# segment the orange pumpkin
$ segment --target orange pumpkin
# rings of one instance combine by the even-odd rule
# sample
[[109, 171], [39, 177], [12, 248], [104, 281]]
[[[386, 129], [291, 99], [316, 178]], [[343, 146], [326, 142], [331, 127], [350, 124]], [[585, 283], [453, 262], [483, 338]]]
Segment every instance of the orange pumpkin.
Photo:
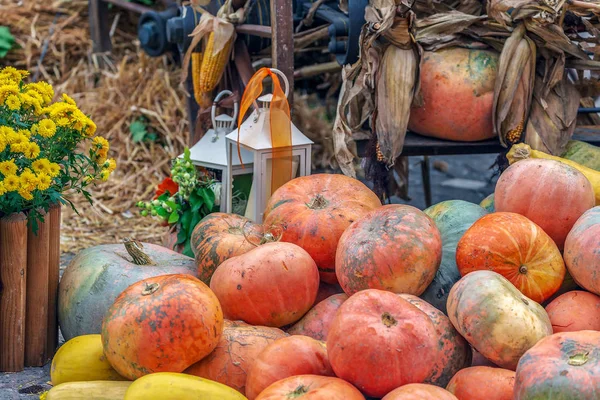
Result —
[[580, 172], [568, 165], [553, 160], [541, 159], [526, 159], [515, 163], [505, 170], [498, 180], [495, 191], [495, 210], [501, 212], [511, 212], [523, 215], [541, 227], [552, 239], [561, 251], [563, 249], [566, 237], [578, 218], [586, 211], [595, 206], [595, 198], [594, 191], [588, 179]]
[[220, 302], [226, 318], [234, 320], [238, 319], [254, 325], [281, 327], [298, 321], [311, 307], [316, 297], [319, 285], [319, 273], [315, 263], [307, 252], [298, 246], [290, 243], [277, 242], [264, 244], [244, 254], [227, 260], [218, 267], [211, 280], [210, 285]]
[[381, 400], [458, 400], [456, 396], [446, 390], [436, 386], [427, 384], [420, 384], [408, 384], [396, 389], [384, 396]]
[[263, 391], [255, 400], [288, 400], [292, 399], [321, 400], [365, 400], [364, 396], [353, 386], [349, 383], [339, 378], [314, 375], [301, 375], [294, 376], [275, 382]]
[[411, 383], [421, 383], [431, 377], [434, 372], [436, 358], [439, 356], [437, 330], [429, 316], [408, 301], [393, 293], [374, 289], [368, 289], [355, 294], [343, 303], [332, 323], [327, 340], [327, 347], [329, 360], [337, 376], [353, 384], [368, 396], [381, 397], [400, 386]]
[[345, 294], [336, 294], [324, 300], [315, 306], [300, 320], [286, 331], [292, 335], [305, 335], [317, 340], [327, 340], [327, 338], [330, 326], [339, 308], [349, 297]]
[[463, 369], [458, 372], [451, 380], [446, 389], [453, 394], [460, 400], [512, 400], [515, 380], [515, 372], [510, 370], [480, 366]]
[[564, 259], [568, 269], [574, 280], [581, 287], [595, 294], [600, 295], [600, 260], [600, 253], [598, 250], [600, 247], [600, 205], [588, 211], [576, 222], [568, 236], [565, 243]]
[[483, 270], [489, 270], [500, 274], [506, 278], [526, 296], [537, 302], [541, 303], [552, 295], [561, 287], [566, 271], [562, 257], [557, 247], [550, 237], [537, 225], [521, 215], [513, 213], [497, 212], [482, 217], [469, 228], [458, 243], [456, 254], [457, 267], [463, 276], [474, 271]]
[[400, 296], [408, 301], [429, 316], [436, 329], [436, 336], [438, 339], [438, 354], [435, 360], [432, 375], [423, 382], [430, 384], [445, 387], [453, 376], [460, 370], [471, 365], [472, 358], [470, 345], [456, 330], [446, 315], [442, 312], [418, 297], [412, 295], [400, 294]]
[[584, 291], [572, 291], [564, 294], [558, 297], [549, 304], [546, 309], [552, 325], [554, 333], [565, 332], [572, 332], [586, 330], [591, 330], [600, 331], [600, 296], [595, 295]]
[[492, 121], [492, 111], [494, 88], [498, 64], [498, 53], [492, 51], [455, 47], [431, 52], [425, 52], [420, 71], [421, 92], [423, 99], [423, 106], [412, 108], [408, 128], [412, 131], [427, 136], [456, 141], [478, 141], [494, 137]]
[[187, 275], [175, 274], [145, 279], [130, 286], [118, 297], [106, 313], [102, 326], [102, 339], [104, 352], [109, 362], [119, 374], [132, 380], [153, 372], [181, 372], [191, 365], [205, 357], [216, 347], [223, 329], [223, 314], [216, 296], [206, 285], [196, 278]]
[[224, 326], [223, 333], [214, 351], [200, 361], [194, 364], [184, 371], [187, 374], [193, 375], [221, 383], [239, 391], [245, 395], [247, 375], [254, 362], [264, 349], [279, 339], [284, 338], [288, 335], [280, 329], [260, 326], [252, 326], [240, 321], [232, 321], [226, 320]]
[[440, 233], [432, 219], [415, 207], [395, 204], [383, 206], [369, 213], [351, 225], [343, 234], [338, 245], [336, 259], [336, 273], [341, 286], [348, 295], [367, 289], [378, 289], [390, 291], [395, 293], [422, 294], [432, 281], [441, 262], [442, 246]]
[[248, 219], [239, 215], [222, 213], [212, 213], [202, 219], [193, 230], [191, 238], [191, 245], [195, 256], [199, 278], [208, 285], [215, 270], [219, 265], [228, 259], [245, 253], [255, 248], [263, 238], [263, 229], [261, 225], [253, 223]]
[[523, 355], [517, 367], [513, 400], [549, 399], [558, 400], [596, 400], [600, 398], [600, 331], [563, 332], [552, 335], [543, 339]]
[[253, 400], [265, 389], [272, 384], [283, 379], [293, 376], [310, 374], [311, 375], [335, 376], [327, 357], [327, 350], [324, 342], [318, 341], [306, 336], [290, 336], [275, 341], [263, 350], [251, 365], [247, 377], [245, 393], [249, 400]]
[[306, 250], [314, 260], [319, 268], [322, 280], [329, 283], [336, 283], [335, 268], [335, 256], [339, 239], [348, 226], [372, 210], [382, 206], [379, 198], [366, 186], [358, 180], [339, 174], [317, 174], [293, 179], [278, 189], [271, 197], [265, 209], [264, 220], [265, 226], [280, 225], [283, 229], [282, 241], [296, 244]]

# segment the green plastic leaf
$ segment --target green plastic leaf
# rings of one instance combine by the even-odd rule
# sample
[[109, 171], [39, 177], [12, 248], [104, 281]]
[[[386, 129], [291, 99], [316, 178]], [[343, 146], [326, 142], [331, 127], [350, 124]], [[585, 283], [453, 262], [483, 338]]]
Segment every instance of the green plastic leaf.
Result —
[[209, 211], [213, 209], [215, 198], [214, 192], [210, 188], [206, 187], [201, 190], [201, 195]]
[[192, 219], [192, 214], [191, 210], [187, 209], [182, 215], [180, 219], [180, 223], [182, 227], [183, 228], [181, 229], [186, 231], [186, 233], [190, 231], [190, 227], [189, 225]]
[[179, 220], [179, 213], [178, 215], [177, 211], [173, 211], [169, 217], [168, 222], [169, 224], [173, 224], [178, 222]]
[[5, 26], [0, 26], [0, 59], [6, 56], [8, 52], [12, 49], [15, 43], [15, 39], [11, 33], [9, 28]]
[[195, 213], [199, 211], [204, 204], [204, 200], [202, 196], [198, 194], [198, 190], [194, 190], [191, 194], [189, 200], [191, 207], [192, 212]]
[[142, 120], [138, 119], [132, 123], [131, 124], [129, 128], [131, 133], [133, 142], [136, 143], [141, 142], [145, 139], [147, 134], [148, 134], [147, 130], [146, 125]]

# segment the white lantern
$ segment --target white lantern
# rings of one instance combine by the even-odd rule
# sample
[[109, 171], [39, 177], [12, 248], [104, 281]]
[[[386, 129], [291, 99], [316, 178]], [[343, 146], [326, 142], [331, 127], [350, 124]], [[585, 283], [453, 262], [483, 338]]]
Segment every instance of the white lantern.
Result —
[[[252, 156], [252, 163], [247, 165], [243, 154], [244, 166], [252, 171], [252, 185], [245, 216], [259, 223], [263, 221], [263, 214], [269, 198], [271, 179], [271, 169], [273, 158], [277, 155], [278, 149], [272, 146], [270, 128], [270, 105], [273, 95], [267, 94], [257, 99], [260, 104], [254, 103], [254, 111], [242, 124], [239, 129], [239, 142], [237, 131], [226, 134], [227, 160], [228, 166], [234, 166], [239, 161], [238, 150], [238, 144], [241, 152], [249, 152]], [[292, 178], [310, 175], [311, 171], [311, 152], [313, 142], [308, 138], [290, 121], [291, 131]], [[285, 97], [289, 95], [289, 83], [285, 75], [280, 70], [272, 69], [270, 70], [281, 77], [285, 85]], [[231, 185], [228, 185], [227, 202], [227, 212], [232, 212], [232, 192]], [[230, 183], [234, 175], [230, 172], [226, 180]]]
[[[190, 150], [190, 157], [194, 165], [205, 168], [213, 173], [217, 171], [222, 183], [220, 198], [214, 199], [219, 203], [221, 211], [224, 211], [227, 200], [227, 194], [232, 191], [231, 185], [232, 179], [227, 176], [234, 176], [249, 173], [242, 168], [238, 156], [229, 166], [227, 160], [226, 139], [224, 137], [235, 129], [239, 106], [237, 100], [234, 104], [234, 116], [223, 114], [216, 116], [217, 103], [223, 98], [234, 94], [230, 91], [226, 90], [219, 93], [214, 101], [211, 112], [212, 128], [208, 130], [205, 134]], [[253, 156], [250, 152], [243, 149], [241, 153], [244, 166], [249, 165], [252, 169]]]

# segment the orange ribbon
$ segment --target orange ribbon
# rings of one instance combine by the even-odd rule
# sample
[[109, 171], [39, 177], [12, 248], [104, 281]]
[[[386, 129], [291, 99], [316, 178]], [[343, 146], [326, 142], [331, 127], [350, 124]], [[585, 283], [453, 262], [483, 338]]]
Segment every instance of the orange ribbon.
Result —
[[247, 111], [256, 100], [262, 94], [263, 88], [262, 82], [268, 76], [272, 77], [273, 85], [273, 96], [270, 106], [270, 130], [271, 142], [273, 149], [271, 180], [271, 190], [267, 194], [267, 199], [281, 186], [292, 179], [292, 151], [291, 128], [290, 107], [286, 96], [280, 85], [279, 77], [268, 68], [261, 68], [249, 81], [244, 92], [241, 102], [241, 107], [238, 119], [238, 155], [243, 168], [240, 145], [239, 143], [240, 129], [245, 115]]

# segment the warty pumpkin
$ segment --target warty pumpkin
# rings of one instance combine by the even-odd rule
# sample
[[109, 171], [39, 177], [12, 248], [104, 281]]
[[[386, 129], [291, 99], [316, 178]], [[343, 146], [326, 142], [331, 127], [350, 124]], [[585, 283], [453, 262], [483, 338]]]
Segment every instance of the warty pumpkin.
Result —
[[574, 225], [565, 242], [564, 259], [569, 272], [577, 284], [583, 288], [597, 295], [600, 295], [600, 260], [600, 253], [597, 248], [600, 248], [600, 206], [591, 209], [582, 215]]
[[305, 335], [317, 340], [326, 340], [328, 335], [329, 329], [334, 318], [339, 308], [349, 297], [345, 294], [336, 294], [324, 300], [316, 305], [310, 310], [297, 322], [286, 331], [292, 335]]
[[330, 400], [363, 400], [366, 398], [353, 385], [339, 378], [314, 375], [301, 375], [290, 377], [276, 382], [265, 389], [255, 400], [287, 400], [291, 399]]

